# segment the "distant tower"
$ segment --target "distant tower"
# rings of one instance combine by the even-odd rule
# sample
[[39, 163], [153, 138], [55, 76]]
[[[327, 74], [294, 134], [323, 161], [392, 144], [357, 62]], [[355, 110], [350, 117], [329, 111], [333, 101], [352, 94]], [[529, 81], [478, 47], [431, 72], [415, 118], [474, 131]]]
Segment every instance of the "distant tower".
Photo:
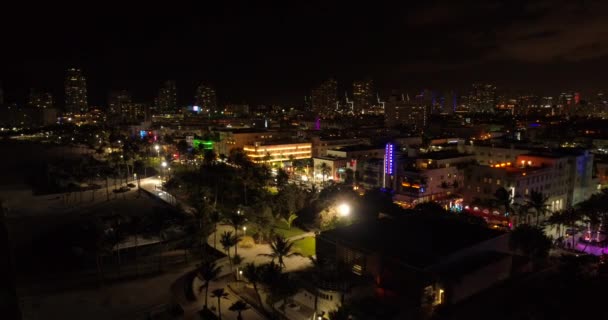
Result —
[[217, 100], [216, 93], [215, 89], [211, 87], [204, 84], [202, 84], [197, 87], [195, 95], [195, 105], [199, 106], [203, 110], [209, 113], [213, 113], [218, 111], [217, 106]]
[[482, 113], [490, 113], [495, 111], [496, 101], [496, 87], [491, 84], [473, 83], [472, 90], [468, 100], [469, 105], [469, 109], [471, 112]]
[[359, 114], [368, 113], [371, 106], [373, 102], [373, 80], [367, 80], [365, 81], [357, 81], [353, 82], [353, 110], [355, 114]]
[[40, 91], [32, 88], [29, 93], [28, 98], [28, 102], [27, 104], [29, 107], [45, 109], [49, 108], [53, 108], [54, 104], [52, 93]]
[[86, 79], [80, 68], [69, 68], [67, 72], [65, 80], [65, 111], [68, 113], [84, 113], [88, 112]]
[[311, 99], [311, 103], [313, 111], [318, 115], [323, 117], [332, 115], [338, 103], [337, 90], [337, 81], [331, 78], [324, 82], [318, 87], [312, 90]]
[[173, 113], [177, 111], [177, 93], [176, 84], [174, 80], [169, 80], [164, 83], [163, 87], [160, 88], [159, 93], [155, 101], [156, 107], [157, 112], [164, 113]]

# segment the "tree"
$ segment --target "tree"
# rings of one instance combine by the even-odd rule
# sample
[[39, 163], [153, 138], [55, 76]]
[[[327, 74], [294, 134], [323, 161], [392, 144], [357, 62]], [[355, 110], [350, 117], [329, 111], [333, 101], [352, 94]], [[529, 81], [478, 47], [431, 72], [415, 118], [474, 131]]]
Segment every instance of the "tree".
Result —
[[223, 319], [222, 318], [221, 309], [221, 299], [228, 299], [228, 293], [225, 292], [224, 288], [219, 288], [212, 291], [212, 297], [217, 298], [218, 306], [218, 314], [219, 320]]
[[214, 249], [216, 249], [217, 237], [217, 226], [218, 224], [221, 220], [221, 216], [219, 211], [215, 210], [213, 211], [212, 211], [209, 217], [210, 218], [210, 222], [213, 223], [214, 227], [213, 231], [214, 235]]
[[277, 184], [277, 187], [280, 189], [284, 187], [288, 184], [289, 180], [289, 176], [287, 172], [285, 170], [281, 169], [280, 168], [277, 172], [276, 180]]
[[188, 142], [185, 141], [187, 140], [180, 140], [177, 144], [177, 152], [179, 152], [179, 155], [180, 157], [185, 155], [188, 153], [188, 149], [190, 149], [190, 146], [188, 146]]
[[238, 300], [229, 307], [229, 310], [235, 312], [237, 312], [237, 320], [242, 320], [243, 318], [241, 314], [244, 311], [249, 309], [249, 307], [246, 303], [241, 300]]
[[504, 187], [500, 187], [495, 191], [494, 196], [498, 205], [503, 207], [505, 211], [505, 215], [508, 216], [512, 213], [512, 209], [511, 205], [513, 201], [513, 199], [510, 193]]
[[351, 311], [349, 307], [346, 305], [341, 305], [338, 309], [330, 311], [329, 314], [329, 319], [334, 320], [348, 320], [352, 319], [351, 315]]
[[[228, 231], [224, 231], [221, 236], [220, 239], [220, 243], [228, 256], [229, 261], [231, 261], [230, 248], [236, 244], [236, 240], [235, 236], [233, 236], [232, 232]], [[231, 267], [232, 269], [232, 264]]]
[[322, 176], [322, 183], [325, 184], [326, 177], [331, 173], [331, 170], [329, 166], [324, 162], [317, 166], [317, 170], [319, 170]]
[[[558, 234], [561, 239], [562, 237], [562, 233], [566, 228], [575, 229], [578, 222], [581, 221], [582, 216], [582, 212], [576, 208], [572, 207], [569, 207], [564, 210], [559, 211], [555, 212], [551, 215], [547, 221], [548, 224], [557, 226], [558, 230]], [[571, 244], [574, 249], [575, 246], [575, 238], [576, 236], [574, 232], [572, 235], [572, 242]]]
[[287, 218], [282, 218], [282, 221], [286, 223], [287, 229], [291, 229], [292, 224], [298, 217], [295, 213], [291, 213]]
[[287, 258], [297, 256], [302, 256], [301, 254], [293, 251], [293, 242], [291, 242], [280, 235], [276, 235], [272, 242], [270, 244], [271, 250], [271, 254], [260, 254], [257, 256], [264, 256], [271, 257], [273, 262], [277, 258], [279, 266], [283, 268], [285, 267], [284, 258]]
[[551, 241], [545, 234], [541, 228], [537, 226], [524, 225], [520, 225], [511, 232], [509, 242], [509, 247], [513, 250], [518, 251], [529, 258], [534, 262], [538, 262], [544, 260], [548, 256], [551, 245]]
[[236, 269], [235, 278], [235, 280], [239, 281], [238, 277], [239, 271], [239, 266], [243, 263], [244, 259], [243, 257], [237, 254], [235, 254], [232, 259], [232, 263]]
[[536, 217], [536, 225], [539, 225], [541, 215], [545, 215], [548, 210], [548, 204], [547, 206], [548, 197], [541, 192], [531, 191], [529, 198], [526, 202], [529, 207], [534, 209]]
[[262, 279], [261, 272], [262, 272], [261, 267], [259, 267], [252, 263], [248, 263], [244, 266], [243, 270], [243, 274], [244, 276], [252, 285], [256, 294], [260, 307], [263, 308], [263, 304], [261, 300], [261, 296], [258, 290], [258, 285]]
[[236, 238], [235, 249], [235, 254], [239, 253], [238, 252], [238, 241], [239, 239], [237, 235], [238, 235], [238, 231], [245, 223], [246, 219], [244, 215], [243, 215], [239, 212], [233, 212], [233, 213], [229, 215], [227, 220], [226, 222], [230, 224], [234, 229], [234, 233]]
[[204, 164], [209, 165], [213, 163], [217, 157], [217, 156], [214, 150], [210, 149], [208, 149], [203, 151], [203, 156]]
[[512, 216], [517, 217], [517, 224], [513, 225], [518, 225], [523, 223], [527, 223], [529, 215], [529, 206], [526, 204], [519, 204], [515, 206], [514, 205], [513, 211], [514, 215]]
[[204, 304], [205, 310], [207, 307], [207, 303], [209, 284], [211, 281], [216, 280], [221, 272], [222, 267], [216, 265], [215, 261], [205, 261], [196, 269], [197, 277], [204, 282], [204, 285], [199, 288], [199, 294], [204, 287], [205, 291], [205, 297]]
[[344, 183], [345, 183], [349, 185], [353, 184], [355, 181], [355, 174], [353, 170], [354, 169], [348, 168], [345, 170], [345, 174]]

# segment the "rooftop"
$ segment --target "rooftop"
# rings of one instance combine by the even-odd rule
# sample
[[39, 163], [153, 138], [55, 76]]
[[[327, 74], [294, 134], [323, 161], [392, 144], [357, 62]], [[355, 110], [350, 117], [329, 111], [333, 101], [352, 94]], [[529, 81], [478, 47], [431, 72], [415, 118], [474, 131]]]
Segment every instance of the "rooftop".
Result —
[[455, 158], [472, 157], [474, 156], [472, 154], [460, 153], [461, 152], [446, 150], [448, 151], [441, 151], [431, 152], [419, 155], [418, 158], [421, 159], [444, 160], [445, 159]]
[[370, 145], [364, 145], [361, 144], [357, 145], [347, 146], [332, 148], [328, 150], [335, 150], [339, 151], [350, 152], [359, 151], [384, 149], [385, 147], [386, 146]]
[[323, 232], [318, 237], [369, 253], [376, 253], [394, 258], [405, 264], [422, 269], [436, 264], [449, 255], [458, 251], [503, 234], [501, 231], [489, 229], [483, 226], [471, 224], [461, 220], [455, 216], [451, 216], [431, 214], [414, 214], [396, 218], [379, 219], [375, 221], [358, 223]]

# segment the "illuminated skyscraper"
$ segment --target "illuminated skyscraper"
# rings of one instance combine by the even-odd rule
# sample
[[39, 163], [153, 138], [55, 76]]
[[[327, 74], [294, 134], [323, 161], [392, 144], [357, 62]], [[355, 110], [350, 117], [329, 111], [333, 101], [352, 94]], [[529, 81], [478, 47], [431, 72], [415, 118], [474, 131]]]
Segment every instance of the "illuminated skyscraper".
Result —
[[156, 98], [155, 103], [156, 111], [160, 113], [173, 113], [177, 111], [177, 95], [176, 84], [174, 80], [170, 80], [165, 82], [163, 86], [159, 91], [158, 97]]
[[133, 102], [131, 95], [127, 90], [118, 90], [110, 92], [108, 99], [108, 107], [109, 119], [115, 122], [135, 122], [143, 120], [146, 115], [146, 106], [143, 104]]
[[368, 113], [373, 103], [373, 97], [374, 99], [373, 90], [373, 80], [368, 80], [366, 81], [357, 81], [353, 82], [353, 110], [355, 114], [361, 114]]
[[490, 113], [494, 111], [496, 104], [496, 86], [489, 84], [474, 83], [468, 100], [469, 108], [469, 112], [480, 113]]
[[71, 68], [67, 70], [65, 82], [65, 105], [67, 113], [86, 113], [88, 110], [87, 94], [86, 79], [79, 68]]
[[430, 112], [430, 106], [424, 103], [424, 100], [420, 98], [409, 100], [403, 95], [392, 94], [389, 98], [385, 105], [385, 109], [384, 113], [385, 119], [385, 124], [387, 127], [404, 126], [414, 132], [421, 132], [427, 125]]
[[332, 115], [335, 111], [337, 107], [338, 100], [337, 95], [337, 81], [331, 78], [324, 82], [318, 87], [312, 90], [311, 101], [313, 112], [318, 115], [324, 117]]
[[217, 100], [216, 93], [215, 89], [211, 87], [204, 84], [202, 84], [197, 87], [195, 95], [195, 105], [200, 107], [202, 111], [209, 113], [213, 113], [218, 111], [217, 106]]
[[53, 97], [51, 93], [41, 91], [31, 88], [28, 97], [28, 101], [27, 105], [30, 107], [46, 109], [49, 108], [49, 109], [54, 107], [54, 102]]

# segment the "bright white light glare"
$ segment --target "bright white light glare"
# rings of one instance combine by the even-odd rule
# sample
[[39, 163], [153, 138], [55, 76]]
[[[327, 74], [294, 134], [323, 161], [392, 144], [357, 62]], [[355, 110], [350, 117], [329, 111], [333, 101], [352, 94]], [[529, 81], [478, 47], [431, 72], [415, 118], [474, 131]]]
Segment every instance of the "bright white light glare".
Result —
[[351, 210], [350, 206], [347, 204], [343, 203], [338, 206], [338, 212], [340, 216], [344, 217], [349, 215]]
[[161, 163], [162, 167], [166, 167], [167, 166], [167, 162], [163, 162]]

